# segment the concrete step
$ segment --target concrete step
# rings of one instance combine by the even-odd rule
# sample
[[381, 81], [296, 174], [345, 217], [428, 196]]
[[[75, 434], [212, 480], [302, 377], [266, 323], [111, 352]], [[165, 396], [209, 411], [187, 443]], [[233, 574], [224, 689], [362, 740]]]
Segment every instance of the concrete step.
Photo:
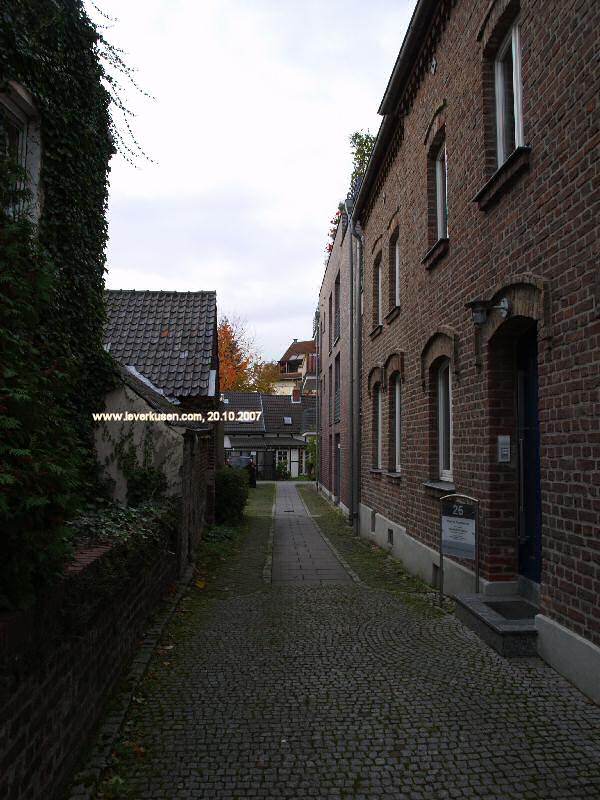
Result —
[[539, 611], [537, 607], [519, 595], [493, 596], [486, 596], [482, 594], [456, 595], [456, 616], [492, 648], [505, 657], [526, 656], [537, 655], [536, 641], [537, 635], [534, 618]]

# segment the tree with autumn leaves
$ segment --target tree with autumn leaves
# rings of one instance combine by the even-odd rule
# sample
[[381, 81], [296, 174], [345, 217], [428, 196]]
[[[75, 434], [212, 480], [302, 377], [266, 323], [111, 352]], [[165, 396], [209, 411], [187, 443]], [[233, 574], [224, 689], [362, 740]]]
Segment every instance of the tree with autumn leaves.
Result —
[[265, 361], [258, 354], [253, 341], [241, 320], [222, 317], [218, 323], [219, 380], [221, 391], [252, 392], [258, 392], [268, 394], [273, 392], [274, 385], [279, 376], [279, 364]]

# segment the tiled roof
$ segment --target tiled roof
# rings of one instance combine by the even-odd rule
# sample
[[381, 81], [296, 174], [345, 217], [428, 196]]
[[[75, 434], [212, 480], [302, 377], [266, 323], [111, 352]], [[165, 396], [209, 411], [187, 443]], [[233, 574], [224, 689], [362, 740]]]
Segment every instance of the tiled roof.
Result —
[[[221, 404], [221, 411], [230, 410], [240, 411], [249, 410], [262, 410], [261, 419], [257, 422], [224, 422], [224, 432], [228, 434], [251, 434], [255, 435], [260, 433], [281, 434], [288, 436], [296, 436], [304, 433], [303, 424], [303, 413], [315, 409], [316, 397], [302, 396], [300, 403], [292, 403], [292, 395], [269, 395], [256, 393], [226, 392], [222, 396], [229, 402]], [[290, 424], [285, 423], [284, 418], [290, 419]]]
[[[259, 393], [255, 392], [251, 393], [247, 392], [226, 392], [222, 394], [224, 402], [221, 405], [221, 411], [263, 411], [261, 397]], [[263, 414], [260, 419], [254, 422], [224, 422], [224, 433], [234, 432], [239, 433], [265, 433]]]
[[295, 358], [302, 358], [303, 355], [317, 352], [316, 351], [316, 345], [314, 340], [308, 340], [304, 341], [294, 341], [288, 348], [280, 360], [282, 362]]
[[[145, 400], [150, 407], [158, 412], [162, 412], [170, 414], [177, 413], [181, 413], [181, 408], [177, 405], [168, 401], [165, 397], [132, 374], [127, 368], [120, 366], [119, 371], [123, 382], [140, 397]], [[178, 420], [177, 422], [172, 422], [166, 421], [165, 424], [173, 425], [198, 431], [202, 430], [209, 431], [209, 427], [199, 422]]]
[[214, 356], [216, 349], [216, 293], [211, 291], [189, 292], [174, 292], [119, 290], [110, 290], [105, 292], [108, 319], [105, 337], [105, 348], [124, 366], [132, 366], [170, 397], [208, 396], [211, 369], [215, 369]]
[[[263, 403], [265, 426], [267, 433], [278, 433], [296, 435], [302, 434], [302, 411], [315, 405], [315, 397], [301, 397], [301, 403], [292, 403], [292, 396], [278, 395], [263, 395]], [[284, 418], [291, 418], [291, 424], [284, 424]]]

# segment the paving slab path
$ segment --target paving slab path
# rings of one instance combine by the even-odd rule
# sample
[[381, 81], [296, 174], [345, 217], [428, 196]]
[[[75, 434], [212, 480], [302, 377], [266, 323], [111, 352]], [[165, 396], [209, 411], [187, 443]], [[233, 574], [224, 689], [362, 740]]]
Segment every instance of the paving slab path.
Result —
[[321, 798], [356, 800], [470, 798], [490, 800], [591, 800], [600, 797], [600, 710], [537, 658], [504, 659], [491, 650], [451, 615], [431, 613], [351, 579], [306, 514], [293, 484], [278, 484], [273, 545], [273, 584], [255, 587], [228, 585], [229, 594], [189, 605], [150, 667], [150, 677], [133, 705], [123, 733], [124, 747], [137, 746], [136, 756], [117, 769], [119, 781], [106, 782], [103, 797], [129, 797], [138, 800], [262, 800]]
[[307, 512], [299, 495], [295, 483], [278, 483], [274, 515], [275, 513], [273, 544], [272, 583], [278, 585], [306, 586], [311, 585], [348, 584], [353, 581]]

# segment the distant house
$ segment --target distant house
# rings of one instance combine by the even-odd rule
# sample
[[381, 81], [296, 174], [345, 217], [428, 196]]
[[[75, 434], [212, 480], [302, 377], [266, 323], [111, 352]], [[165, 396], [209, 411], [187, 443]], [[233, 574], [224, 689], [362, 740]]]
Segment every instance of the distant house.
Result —
[[317, 365], [316, 346], [314, 340], [299, 341], [295, 338], [282, 357], [279, 362], [280, 373], [279, 378], [274, 387], [274, 393], [280, 395], [291, 395], [294, 388], [300, 389], [303, 395], [311, 395], [316, 394], [316, 385]]
[[[311, 396], [303, 396], [296, 390], [289, 396], [228, 392], [223, 395], [222, 410], [229, 412], [230, 420], [224, 422], [224, 439], [225, 455], [248, 455], [253, 457], [257, 466], [257, 478], [264, 480], [275, 480], [277, 464], [283, 464], [293, 478], [308, 473], [307, 447], [310, 437], [316, 435], [316, 399]], [[248, 410], [253, 414], [244, 415]], [[252, 417], [245, 420], [243, 416]]]
[[182, 537], [183, 562], [191, 554], [205, 522], [212, 522], [214, 510], [214, 471], [219, 459], [222, 437], [218, 428], [207, 421], [189, 421], [180, 417], [184, 414], [209, 412], [219, 407], [216, 296], [214, 292], [157, 292], [133, 291], [106, 291], [108, 322], [105, 335], [105, 348], [119, 363], [122, 382], [105, 398], [105, 411], [114, 414], [122, 412], [143, 413], [155, 411], [175, 417], [167, 421], [103, 421], [96, 429], [96, 449], [107, 479], [111, 482], [113, 497], [119, 502], [130, 501], [130, 488], [122, 461], [123, 446], [133, 446], [139, 464], [163, 471], [167, 495], [181, 495], [183, 504]]

